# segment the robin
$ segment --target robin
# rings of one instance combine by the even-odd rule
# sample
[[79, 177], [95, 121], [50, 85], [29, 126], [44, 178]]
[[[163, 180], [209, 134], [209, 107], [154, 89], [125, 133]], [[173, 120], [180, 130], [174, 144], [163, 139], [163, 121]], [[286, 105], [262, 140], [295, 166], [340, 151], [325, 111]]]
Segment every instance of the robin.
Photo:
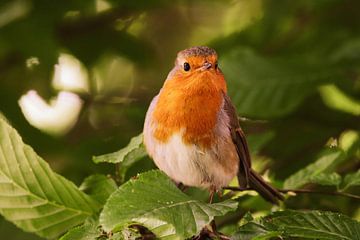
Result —
[[218, 57], [216, 51], [208, 47], [202, 46], [186, 49], [179, 52], [176, 59], [174, 68], [170, 71], [164, 84], [158, 95], [154, 97], [147, 112], [144, 127], [144, 143], [149, 154], [153, 159], [158, 168], [164, 172], [176, 182], [185, 185], [210, 189], [210, 202], [215, 192], [228, 185], [233, 178], [237, 176], [240, 187], [249, 187], [255, 190], [268, 201], [276, 204], [284, 198], [277, 190], [264, 181], [262, 177], [251, 168], [251, 161], [247, 142], [244, 133], [241, 129], [235, 109], [227, 93], [227, 88], [224, 76], [218, 65]]

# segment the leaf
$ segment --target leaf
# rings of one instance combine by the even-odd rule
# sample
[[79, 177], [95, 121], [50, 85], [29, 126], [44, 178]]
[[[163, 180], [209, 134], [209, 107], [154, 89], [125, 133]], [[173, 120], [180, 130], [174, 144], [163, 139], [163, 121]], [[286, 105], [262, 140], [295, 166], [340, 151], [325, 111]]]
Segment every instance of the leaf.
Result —
[[59, 239], [62, 240], [91, 240], [89, 239], [94, 240], [101, 236], [102, 232], [100, 227], [97, 226], [99, 226], [98, 221], [98, 219], [94, 218], [88, 218], [83, 225], [74, 228], [69, 231], [63, 236]]
[[360, 115], [360, 101], [357, 99], [351, 98], [351, 97], [347, 95], [334, 85], [324, 85], [326, 86], [321, 86], [319, 90], [322, 98], [325, 104], [330, 108], [348, 113], [358, 116]]
[[127, 146], [120, 150], [116, 152], [99, 156], [94, 156], [92, 160], [96, 163], [107, 162], [109, 163], [120, 164], [118, 170], [119, 182], [123, 183], [125, 179], [125, 175], [130, 167], [137, 162], [143, 159], [147, 154], [146, 150], [142, 142], [143, 135], [139, 133], [139, 135], [132, 138]]
[[348, 60], [360, 60], [359, 55], [360, 57], [360, 39], [358, 38], [350, 38], [350, 39], [341, 44], [339, 48], [336, 49], [333, 53], [331, 57], [333, 61]]
[[117, 189], [117, 186], [115, 182], [112, 178], [103, 175], [97, 174], [96, 175], [92, 175], [86, 178], [79, 188], [81, 190], [92, 197], [92, 198], [96, 200], [101, 204], [103, 205], [111, 194]]
[[349, 174], [347, 174], [344, 178], [341, 189], [343, 191], [352, 186], [360, 186], [360, 168], [357, 172]]
[[347, 155], [351, 157], [353, 155], [360, 149], [360, 133], [356, 131], [352, 130], [348, 130], [343, 132], [342, 132], [339, 138], [339, 147], [344, 150], [347, 154]]
[[333, 186], [339, 186], [342, 180], [341, 176], [338, 174], [334, 172], [334, 173], [327, 174], [325, 173], [321, 173], [310, 178], [310, 182], [312, 183], [315, 183], [320, 185]]
[[279, 236], [280, 233], [275, 231], [270, 230], [260, 224], [253, 222], [249, 222], [240, 227], [237, 232], [233, 235], [231, 239], [234, 240], [258, 240], [274, 238], [274, 237]]
[[99, 205], [87, 195], [82, 192], [71, 182], [59, 175], [53, 172], [47, 163], [36, 154], [30, 146], [24, 144], [15, 129], [9, 126], [4, 120], [0, 119], [0, 212], [6, 219], [25, 231], [36, 233], [37, 235], [48, 238], [53, 238], [58, 236], [70, 228], [79, 224], [99, 210]]
[[150, 171], [139, 175], [136, 179], [130, 180], [124, 184], [115, 192], [110, 197], [105, 205], [100, 217], [100, 223], [106, 232], [120, 230], [132, 223], [137, 223], [146, 227], [156, 235], [159, 239], [185, 239], [196, 234], [216, 216], [220, 216], [237, 209], [237, 203], [231, 200], [219, 203], [211, 204], [206, 204], [197, 200], [194, 200], [179, 190], [169, 178], [160, 171]]
[[339, 213], [320, 211], [301, 211], [287, 210], [277, 212], [245, 224], [241, 226], [234, 236], [230, 239], [236, 240], [251, 239], [268, 239], [277, 236], [283, 238], [315, 239], [334, 240], [353, 240], [360, 239], [360, 224], [359, 222]]
[[146, 156], [146, 151], [142, 143], [143, 134], [139, 134], [138, 136], [132, 138], [127, 146], [116, 152], [99, 156], [94, 156], [92, 160], [96, 163], [106, 162], [109, 163], [118, 163], [126, 161], [131, 161], [134, 159], [139, 159], [145, 156]]
[[252, 134], [247, 137], [248, 144], [253, 155], [257, 153], [274, 137], [275, 133], [271, 131], [269, 131], [264, 133], [258, 134]]
[[303, 100], [303, 99], [316, 91], [316, 87], [326, 83], [336, 81], [339, 72], [336, 68], [332, 67], [324, 61], [317, 61], [299, 56], [294, 57], [290, 56], [273, 58], [266, 57], [259, 55], [249, 48], [237, 48], [222, 56], [222, 60], [221, 67], [225, 74], [229, 87], [229, 94], [232, 98], [232, 100], [241, 115], [259, 118], [271, 118], [285, 115], [293, 111]]
[[104, 232], [99, 224], [99, 220], [98, 216], [92, 217], [86, 219], [85, 223], [72, 229], [60, 238], [60, 240], [132, 240], [141, 239], [141, 234], [135, 229], [125, 229], [119, 232], [112, 234], [107, 234]]
[[316, 161], [316, 162], [310, 164], [304, 168], [300, 170], [286, 179], [284, 183], [284, 188], [299, 188], [304, 185], [308, 183], [318, 175], [323, 173], [327, 173], [333, 171], [336, 166], [344, 159], [345, 155], [341, 149], [334, 148], [332, 149], [328, 149], [322, 152]]
[[344, 239], [353, 240], [360, 239], [360, 223], [346, 216], [339, 213], [330, 212], [314, 211], [303, 212], [288, 210], [277, 212], [263, 219], [263, 223], [269, 228], [273, 230], [281, 231], [283, 232], [282, 236], [287, 237], [292, 237], [316, 239], [339, 240], [346, 240]]

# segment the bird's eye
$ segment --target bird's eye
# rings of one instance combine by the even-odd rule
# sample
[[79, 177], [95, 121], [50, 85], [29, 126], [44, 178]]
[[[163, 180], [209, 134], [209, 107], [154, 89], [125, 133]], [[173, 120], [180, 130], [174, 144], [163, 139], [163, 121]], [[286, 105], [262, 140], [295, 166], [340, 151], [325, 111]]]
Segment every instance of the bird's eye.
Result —
[[184, 69], [185, 71], [189, 71], [190, 69], [190, 64], [186, 62], [185, 61], [183, 68], [184, 66]]
[[215, 67], [216, 70], [218, 67], [218, 63], [216, 62], [214, 67]]

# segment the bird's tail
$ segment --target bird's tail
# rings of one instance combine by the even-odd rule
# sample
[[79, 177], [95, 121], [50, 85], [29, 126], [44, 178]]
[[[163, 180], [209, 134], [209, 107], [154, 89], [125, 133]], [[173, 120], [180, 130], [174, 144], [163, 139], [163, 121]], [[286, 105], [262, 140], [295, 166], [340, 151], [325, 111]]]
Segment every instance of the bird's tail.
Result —
[[262, 197], [268, 201], [273, 203], [274, 204], [278, 204], [279, 200], [284, 200], [284, 198], [278, 190], [273, 187], [269, 184], [265, 182], [263, 178], [257, 173], [251, 169], [250, 168], [249, 175], [249, 183], [250, 187], [259, 193]]

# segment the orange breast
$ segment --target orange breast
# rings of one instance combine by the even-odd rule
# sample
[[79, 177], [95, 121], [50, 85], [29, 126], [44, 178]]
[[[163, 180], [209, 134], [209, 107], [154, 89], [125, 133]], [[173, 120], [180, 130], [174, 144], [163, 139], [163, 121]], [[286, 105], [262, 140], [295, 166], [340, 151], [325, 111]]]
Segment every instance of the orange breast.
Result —
[[167, 80], [160, 93], [158, 101], [153, 114], [153, 117], [157, 124], [155, 131], [155, 137], [160, 141], [165, 142], [175, 133], [177, 133], [184, 128], [183, 142], [190, 144], [196, 144], [203, 147], [209, 147], [213, 142], [214, 138], [213, 131], [216, 124], [219, 111], [223, 100], [222, 91], [226, 92], [226, 86], [223, 74], [210, 71], [208, 72], [196, 73], [188, 76], [178, 75], [174, 76], [173, 79]]

